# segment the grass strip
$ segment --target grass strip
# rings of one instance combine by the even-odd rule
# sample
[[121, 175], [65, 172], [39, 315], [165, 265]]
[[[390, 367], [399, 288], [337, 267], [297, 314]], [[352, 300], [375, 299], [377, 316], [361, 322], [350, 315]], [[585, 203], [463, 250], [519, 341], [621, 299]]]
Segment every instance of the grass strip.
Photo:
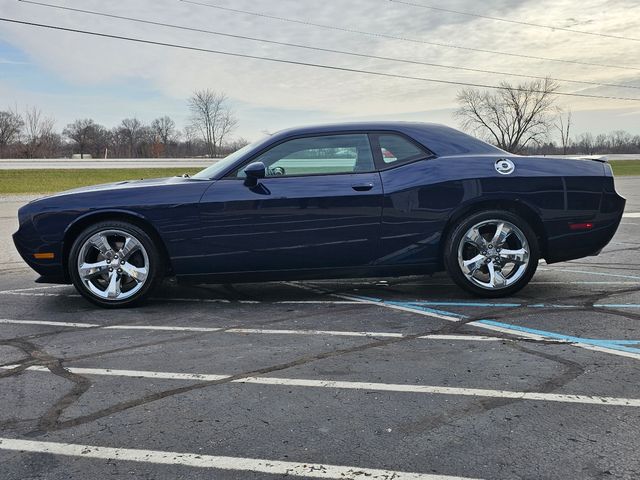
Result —
[[[0, 194], [30, 194], [51, 193], [89, 185], [145, 178], [169, 177], [185, 173], [192, 174], [201, 169], [196, 167], [178, 167], [176, 168], [143, 168], [121, 169], [26, 169], [0, 170]], [[640, 175], [640, 159], [638, 160], [619, 160], [610, 162], [616, 176], [627, 176]]]

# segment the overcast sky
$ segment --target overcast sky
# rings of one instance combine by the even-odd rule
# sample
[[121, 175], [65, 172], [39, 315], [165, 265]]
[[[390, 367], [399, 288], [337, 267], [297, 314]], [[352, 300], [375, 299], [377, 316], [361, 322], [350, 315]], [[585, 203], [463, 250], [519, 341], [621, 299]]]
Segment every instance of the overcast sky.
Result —
[[[227, 93], [241, 123], [235, 135], [254, 140], [264, 131], [317, 122], [387, 119], [431, 121], [458, 126], [452, 114], [459, 87], [406, 79], [387, 78], [160, 47], [0, 22], [0, 108], [36, 106], [55, 118], [59, 130], [76, 118], [89, 117], [111, 128], [125, 117], [135, 116], [147, 122], [161, 115], [171, 115], [182, 128], [188, 119], [186, 100], [193, 90], [206, 87]], [[638, 88], [605, 87], [563, 83], [561, 91], [640, 98], [640, 42], [512, 24], [487, 19], [430, 10], [383, 0], [196, 0], [200, 2], [351, 29], [419, 40], [534, 56], [612, 65], [599, 67], [531, 59], [428, 45], [421, 43], [334, 30], [209, 8], [174, 0], [38, 0], [48, 3], [222, 32], [347, 51], [449, 65], [626, 85]], [[505, 80], [518, 83], [527, 79], [360, 58], [141, 24], [23, 3], [16, 0], [0, 0], [0, 16], [16, 19], [225, 51], [390, 73], [493, 85]], [[505, 0], [437, 2], [433, 0], [408, 0], [468, 12], [639, 39], [640, 2], [636, 0]], [[597, 133], [620, 129], [640, 134], [640, 102], [563, 97], [559, 103], [574, 110], [575, 133], [586, 131]]]

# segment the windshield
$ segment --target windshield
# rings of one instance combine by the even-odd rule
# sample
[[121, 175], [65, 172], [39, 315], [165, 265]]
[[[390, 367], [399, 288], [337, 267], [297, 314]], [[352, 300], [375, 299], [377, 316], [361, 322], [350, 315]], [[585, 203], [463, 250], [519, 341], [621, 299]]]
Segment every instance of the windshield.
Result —
[[222, 159], [214, 163], [210, 166], [192, 176], [192, 178], [201, 179], [210, 179], [215, 177], [234, 163], [246, 153], [257, 145], [260, 141], [245, 146]]

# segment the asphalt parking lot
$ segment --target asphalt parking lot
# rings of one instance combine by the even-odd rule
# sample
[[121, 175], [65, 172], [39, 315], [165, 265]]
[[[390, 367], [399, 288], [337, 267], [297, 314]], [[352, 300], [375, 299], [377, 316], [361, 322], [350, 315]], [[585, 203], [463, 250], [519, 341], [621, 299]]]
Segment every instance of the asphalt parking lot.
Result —
[[9, 239], [16, 226], [15, 211], [27, 198], [4, 198], [0, 207], [0, 479], [84, 479], [88, 478], [191, 479], [333, 478], [418, 479], [482, 478], [491, 479], [640, 478], [640, 212], [640, 178], [617, 179], [617, 190], [628, 199], [627, 212], [615, 238], [600, 256], [547, 266], [542, 262], [531, 284], [516, 297], [489, 302], [468, 296], [441, 274], [431, 277], [221, 285], [186, 287], [167, 282], [147, 306], [114, 312], [98, 309], [79, 297], [71, 286], [34, 285], [35, 274], [20, 261]]

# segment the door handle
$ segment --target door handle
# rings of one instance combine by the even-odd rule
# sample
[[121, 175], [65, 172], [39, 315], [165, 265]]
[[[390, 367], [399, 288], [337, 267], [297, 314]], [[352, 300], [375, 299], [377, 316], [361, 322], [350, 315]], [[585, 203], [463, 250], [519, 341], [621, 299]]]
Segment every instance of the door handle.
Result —
[[374, 184], [372, 183], [364, 183], [360, 184], [356, 184], [352, 185], [352, 188], [356, 191], [367, 191], [371, 190], [374, 186]]

